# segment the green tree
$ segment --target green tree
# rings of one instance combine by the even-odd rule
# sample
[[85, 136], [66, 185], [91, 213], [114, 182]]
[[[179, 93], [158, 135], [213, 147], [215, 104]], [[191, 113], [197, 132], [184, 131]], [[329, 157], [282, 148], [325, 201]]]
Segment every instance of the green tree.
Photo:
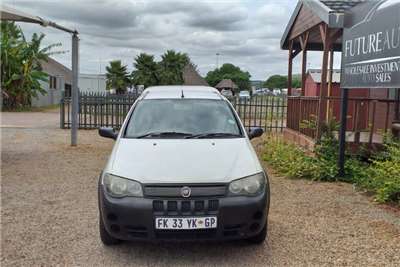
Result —
[[230, 79], [238, 85], [240, 91], [241, 90], [248, 90], [251, 88], [250, 79], [251, 76], [249, 72], [245, 71], [243, 71], [238, 67], [234, 65], [229, 63], [224, 63], [221, 67], [207, 73], [205, 80], [212, 86], [216, 86], [222, 79]]
[[169, 50], [161, 56], [161, 62], [156, 62], [153, 55], [142, 53], [136, 57], [133, 65], [135, 69], [132, 73], [132, 80], [134, 84], [139, 85], [144, 85], [146, 88], [150, 86], [159, 85], [179, 85], [183, 84], [183, 70], [186, 65], [191, 63], [190, 59], [187, 54], [173, 51], [175, 50]]
[[[287, 88], [288, 86], [288, 80], [287, 76], [279, 75], [271, 75], [264, 84], [264, 87], [266, 87], [270, 89], [280, 89]], [[300, 88], [301, 86], [301, 77], [298, 75], [293, 75], [292, 78], [292, 88]]]
[[149, 55], [145, 53], [141, 53], [136, 57], [133, 65], [135, 69], [132, 73], [132, 80], [133, 84], [140, 85], [144, 85], [146, 88], [150, 86], [159, 85], [159, 66], [155, 61], [153, 55]]
[[187, 54], [173, 51], [175, 50], [169, 50], [162, 55], [162, 59], [159, 63], [159, 69], [160, 85], [180, 85], [184, 83], [182, 74], [185, 66], [191, 62]]
[[42, 48], [41, 44], [45, 36], [44, 34], [37, 35], [35, 32], [32, 36], [31, 41], [27, 42], [21, 29], [13, 22], [1, 22], [1, 82], [3, 103], [6, 108], [13, 108], [30, 105], [32, 97], [37, 97], [38, 93], [45, 94], [46, 92], [42, 87], [41, 82], [48, 82], [48, 75], [42, 71], [41, 63], [48, 60], [48, 56], [55, 54], [64, 53], [62, 52], [50, 52], [54, 47], [62, 45], [59, 43], [53, 44]]
[[106, 66], [106, 71], [107, 71], [106, 75], [107, 81], [106, 80], [107, 88], [108, 90], [113, 89], [115, 89], [117, 94], [120, 94], [125, 93], [130, 83], [127, 70], [127, 66], [122, 64], [120, 60], [109, 61], [110, 66]]
[[293, 76], [292, 79], [292, 88], [301, 88], [301, 76], [295, 75], [297, 76]]
[[270, 89], [274, 89], [279, 88], [277, 89], [287, 88], [287, 78], [286, 76], [276, 75], [271, 75], [264, 84], [264, 86]]

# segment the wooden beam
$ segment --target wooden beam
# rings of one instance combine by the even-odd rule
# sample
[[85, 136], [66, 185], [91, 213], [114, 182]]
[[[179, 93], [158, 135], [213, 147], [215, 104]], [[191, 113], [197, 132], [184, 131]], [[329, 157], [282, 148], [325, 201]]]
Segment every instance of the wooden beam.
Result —
[[327, 30], [328, 28], [326, 24], [323, 23], [319, 25], [319, 28], [322, 42], [325, 47], [325, 43], [327, 39], [326, 36], [327, 36], [326, 32], [327, 34]]
[[299, 37], [302, 50], [302, 71], [301, 75], [302, 75], [301, 91], [301, 95], [304, 96], [305, 94], [305, 85], [306, 77], [307, 59], [307, 45], [309, 37], [309, 32], [308, 30], [305, 34]]
[[303, 51], [306, 49], [306, 46], [308, 42], [309, 36], [309, 31], [308, 31], [303, 34], [304, 35], [299, 36], [299, 39], [301, 47]]
[[337, 29], [335, 33], [334, 31], [331, 35], [330, 40], [331, 44], [335, 43], [337, 39], [341, 37], [342, 35], [342, 29], [338, 29], [338, 31]]
[[300, 49], [297, 49], [292, 52], [292, 56], [291, 56], [293, 60], [301, 51]]
[[[333, 70], [334, 56], [334, 52], [331, 45], [329, 55], [329, 59], [328, 82], [328, 97], [330, 97], [332, 93], [332, 86]], [[328, 98], [327, 103], [327, 120], [328, 122], [330, 118], [331, 120], [331, 112], [329, 108], [330, 106], [330, 101]]]
[[290, 40], [289, 43], [289, 47], [288, 64], [288, 80], [287, 78], [288, 84], [288, 96], [291, 96], [292, 94], [292, 70], [293, 52], [293, 40]]
[[327, 79], [328, 57], [329, 52], [330, 48], [330, 30], [326, 24], [320, 26], [320, 30], [322, 39], [324, 46], [322, 62], [321, 80], [318, 110], [317, 136], [316, 134], [317, 139], [320, 139], [322, 134], [322, 127], [324, 123], [326, 116], [326, 109]]

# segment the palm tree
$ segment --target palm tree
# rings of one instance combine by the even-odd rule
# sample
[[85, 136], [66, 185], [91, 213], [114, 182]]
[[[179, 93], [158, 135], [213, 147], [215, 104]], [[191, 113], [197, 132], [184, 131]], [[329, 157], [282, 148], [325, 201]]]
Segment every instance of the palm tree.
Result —
[[61, 46], [61, 42], [41, 48], [41, 44], [45, 36], [44, 34], [33, 34], [30, 42], [26, 41], [25, 37], [20, 27], [16, 26], [14, 22], [1, 22], [1, 80], [2, 94], [5, 106], [9, 108], [14, 108], [18, 106], [25, 106], [30, 105], [32, 97], [36, 97], [38, 93], [45, 94], [46, 92], [41, 86], [40, 81], [48, 82], [48, 75], [42, 71], [41, 63], [48, 60], [49, 55], [63, 53], [62, 51], [56, 52], [50, 52], [54, 47]]
[[190, 59], [186, 53], [175, 52], [174, 50], [168, 50], [163, 56], [162, 54], [162, 59], [160, 63], [159, 62], [160, 68], [160, 83], [164, 85], [174, 85], [183, 84], [183, 70], [186, 65], [190, 63]]
[[127, 66], [122, 64], [120, 60], [116, 60], [108, 62], [110, 65], [106, 67], [107, 88], [108, 90], [113, 89], [115, 89], [117, 94], [120, 94], [125, 93], [130, 82], [129, 79], [127, 70]]
[[159, 84], [159, 68], [158, 64], [154, 61], [154, 56], [142, 53], [135, 58], [134, 66], [135, 70], [132, 73], [132, 79], [134, 84], [139, 85], [144, 85], [145, 88]]

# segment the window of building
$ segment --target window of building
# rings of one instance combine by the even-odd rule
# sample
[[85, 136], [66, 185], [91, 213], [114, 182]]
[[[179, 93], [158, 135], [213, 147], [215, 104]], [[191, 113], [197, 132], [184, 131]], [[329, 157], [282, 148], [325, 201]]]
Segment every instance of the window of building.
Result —
[[52, 89], [57, 89], [57, 78], [54, 76], [49, 76], [49, 88]]
[[67, 97], [71, 97], [71, 85], [69, 84], [65, 84], [65, 89], [64, 96]]

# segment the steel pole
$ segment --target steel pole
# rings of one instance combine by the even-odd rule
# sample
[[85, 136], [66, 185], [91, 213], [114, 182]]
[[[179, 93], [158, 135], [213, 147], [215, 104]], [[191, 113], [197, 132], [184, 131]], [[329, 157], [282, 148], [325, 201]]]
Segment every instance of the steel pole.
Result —
[[79, 65], [79, 40], [78, 36], [75, 31], [72, 36], [72, 103], [71, 126], [71, 146], [76, 146], [77, 144], [78, 117], [79, 107], [79, 89], [78, 85]]
[[338, 160], [339, 174], [340, 178], [345, 176], [345, 149], [346, 139], [345, 141], [346, 135], [347, 114], [348, 102], [348, 89], [341, 88], [341, 105], [340, 122], [339, 143], [339, 156]]

